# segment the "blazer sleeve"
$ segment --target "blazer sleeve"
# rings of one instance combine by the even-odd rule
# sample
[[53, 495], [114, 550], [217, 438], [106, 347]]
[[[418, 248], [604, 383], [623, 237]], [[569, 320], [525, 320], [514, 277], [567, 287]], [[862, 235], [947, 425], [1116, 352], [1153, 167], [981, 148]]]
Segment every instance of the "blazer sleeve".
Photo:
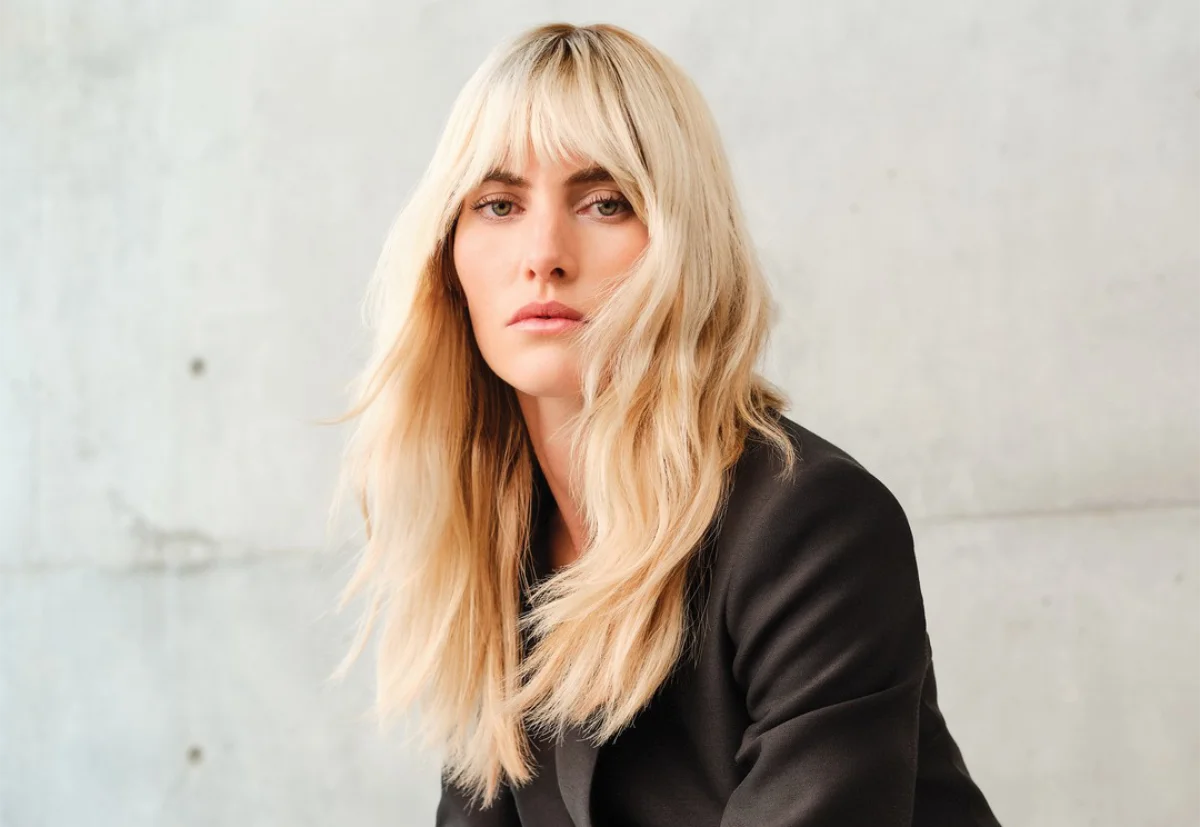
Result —
[[923, 604], [910, 527], [901, 506], [879, 480], [851, 460], [835, 458], [800, 467], [796, 479], [762, 509], [762, 517], [737, 562], [726, 601], [726, 623], [734, 645], [733, 674], [744, 693], [750, 722], [735, 758], [743, 775], [723, 811], [722, 827], [907, 827], [911, 824], [917, 766], [918, 719], [923, 680], [930, 657]]
[[497, 800], [485, 809], [472, 804], [467, 797], [455, 786], [448, 783], [443, 775], [441, 785], [441, 794], [436, 813], [435, 827], [521, 827], [521, 823], [513, 796], [508, 786], [502, 787]]

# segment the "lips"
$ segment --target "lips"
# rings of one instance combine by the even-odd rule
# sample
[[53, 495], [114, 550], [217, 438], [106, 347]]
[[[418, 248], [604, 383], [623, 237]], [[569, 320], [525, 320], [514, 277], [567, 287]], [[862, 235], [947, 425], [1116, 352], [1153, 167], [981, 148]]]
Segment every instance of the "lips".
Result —
[[536, 302], [528, 304], [518, 310], [509, 321], [510, 325], [529, 319], [541, 318], [546, 319], [562, 319], [572, 321], [582, 321], [583, 317], [580, 312], [569, 306], [556, 301], [549, 302]]

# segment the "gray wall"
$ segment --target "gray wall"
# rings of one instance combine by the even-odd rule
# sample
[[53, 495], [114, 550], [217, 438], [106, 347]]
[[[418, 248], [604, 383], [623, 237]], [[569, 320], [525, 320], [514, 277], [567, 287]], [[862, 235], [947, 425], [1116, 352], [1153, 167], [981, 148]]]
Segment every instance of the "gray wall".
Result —
[[354, 617], [329, 611], [351, 561], [349, 544], [325, 540], [324, 517], [344, 430], [313, 425], [345, 404], [344, 387], [365, 351], [357, 304], [388, 225], [427, 160], [455, 92], [495, 40], [546, 19], [607, 20], [635, 29], [676, 57], [703, 87], [722, 125], [754, 233], [783, 310], [766, 371], [796, 397], [793, 417], [855, 454], [896, 492], [913, 521], [944, 708], [971, 768], [1005, 824], [1049, 827], [1195, 824], [1200, 817], [1200, 50], [1196, 3], [1099, 2], [747, 3], [380, 2], [7, 2], [0, 14], [0, 814], [0, 826], [431, 825], [438, 777], [429, 757], [401, 745], [401, 729], [380, 736], [368, 714], [373, 675], [366, 660], [342, 686], [325, 683], [348, 641]]

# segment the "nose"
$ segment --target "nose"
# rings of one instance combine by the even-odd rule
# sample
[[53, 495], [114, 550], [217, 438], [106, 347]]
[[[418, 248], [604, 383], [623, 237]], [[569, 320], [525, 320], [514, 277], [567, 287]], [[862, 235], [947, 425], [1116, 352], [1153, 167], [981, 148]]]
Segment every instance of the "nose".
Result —
[[558, 280], [575, 275], [576, 269], [570, 223], [558, 210], [544, 208], [539, 210], [531, 210], [525, 225], [529, 233], [525, 239], [526, 249], [522, 269], [524, 278]]

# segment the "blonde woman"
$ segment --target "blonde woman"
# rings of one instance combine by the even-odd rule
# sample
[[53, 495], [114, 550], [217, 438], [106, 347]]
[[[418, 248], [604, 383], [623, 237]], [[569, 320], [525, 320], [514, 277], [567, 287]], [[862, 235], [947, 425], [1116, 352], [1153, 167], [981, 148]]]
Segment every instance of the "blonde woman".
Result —
[[460, 94], [429, 168], [390, 232], [369, 297], [377, 351], [362, 376], [342, 481], [361, 501], [368, 542], [344, 598], [366, 593], [369, 608], [346, 667], [378, 627], [378, 702], [384, 716], [418, 705], [422, 740], [444, 755], [438, 827], [625, 827], [881, 827], [997, 824], [940, 714], [912, 539], [906, 516], [888, 489], [848, 454], [783, 415], [785, 396], [755, 372], [774, 310], [749, 242], [718, 135], [701, 95], [675, 64], [643, 40], [614, 26], [546, 25], [493, 52]]

